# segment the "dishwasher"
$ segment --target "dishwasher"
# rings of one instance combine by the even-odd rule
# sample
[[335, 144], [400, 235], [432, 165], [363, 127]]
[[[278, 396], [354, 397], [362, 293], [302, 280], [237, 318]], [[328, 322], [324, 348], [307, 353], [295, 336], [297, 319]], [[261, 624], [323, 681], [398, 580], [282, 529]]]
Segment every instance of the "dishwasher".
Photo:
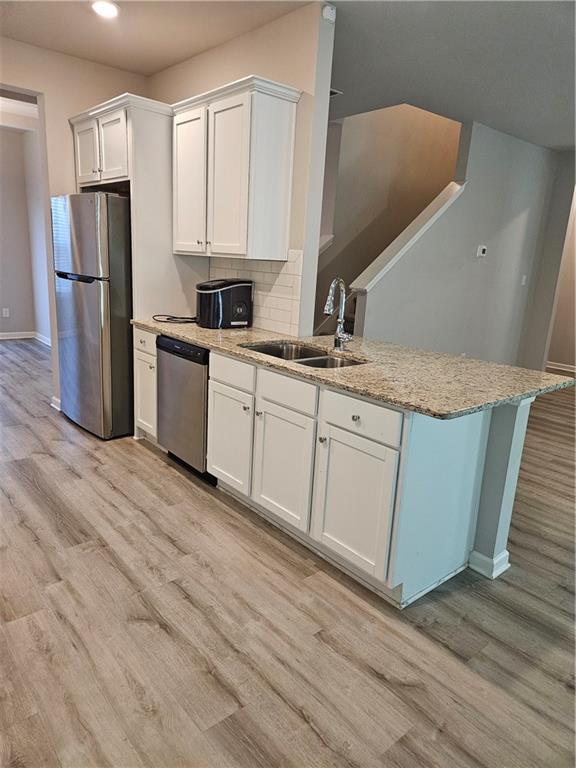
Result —
[[208, 372], [209, 351], [201, 347], [164, 336], [159, 336], [156, 343], [157, 355], [158, 443], [171, 454], [202, 474], [206, 472]]

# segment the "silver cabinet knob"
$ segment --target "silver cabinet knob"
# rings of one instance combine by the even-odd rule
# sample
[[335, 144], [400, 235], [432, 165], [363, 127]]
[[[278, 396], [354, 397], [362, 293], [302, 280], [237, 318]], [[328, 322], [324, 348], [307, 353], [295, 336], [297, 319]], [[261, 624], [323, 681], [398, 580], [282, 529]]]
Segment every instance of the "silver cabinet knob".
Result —
[[322, 436], [318, 438], [318, 441], [323, 444], [324, 443], [326, 443], [327, 439], [326, 437], [322, 437]]
[[150, 370], [155, 370], [155, 366], [151, 364], [148, 365], [149, 369]]
[[257, 411], [259, 410], [255, 411], [256, 416], [262, 416], [262, 411]]
[[140, 339], [139, 341], [140, 345], [145, 345], [146, 343], [145, 339]]
[[360, 421], [360, 416], [356, 414], [354, 415], [352, 415], [352, 421], [356, 422]]
[[248, 412], [250, 411], [250, 407], [246, 405], [242, 405], [243, 411]]
[[203, 243], [203, 241], [202, 240], [198, 240], [196, 241], [198, 245], [202, 245]]

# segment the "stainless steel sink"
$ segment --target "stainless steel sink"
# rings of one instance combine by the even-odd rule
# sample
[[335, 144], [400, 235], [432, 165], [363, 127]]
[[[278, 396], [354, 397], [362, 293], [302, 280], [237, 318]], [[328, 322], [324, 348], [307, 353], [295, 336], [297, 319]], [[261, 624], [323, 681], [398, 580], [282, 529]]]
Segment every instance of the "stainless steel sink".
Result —
[[344, 358], [328, 356], [320, 358], [309, 359], [297, 361], [302, 365], [310, 367], [328, 369], [334, 369], [364, 364], [365, 361], [349, 358]]
[[318, 358], [329, 354], [325, 350], [318, 348], [287, 342], [272, 342], [262, 343], [252, 343], [240, 345], [243, 347], [257, 352], [286, 360], [300, 360], [308, 358]]

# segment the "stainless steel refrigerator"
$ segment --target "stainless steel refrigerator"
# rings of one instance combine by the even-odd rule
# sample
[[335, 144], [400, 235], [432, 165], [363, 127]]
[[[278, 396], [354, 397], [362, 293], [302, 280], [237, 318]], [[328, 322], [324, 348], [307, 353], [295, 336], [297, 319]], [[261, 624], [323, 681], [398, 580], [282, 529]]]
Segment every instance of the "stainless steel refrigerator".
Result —
[[99, 191], [53, 197], [51, 203], [56, 297], [61, 410], [67, 417], [94, 434], [105, 439], [131, 434], [133, 430], [133, 387], [131, 315], [131, 275], [129, 198]]

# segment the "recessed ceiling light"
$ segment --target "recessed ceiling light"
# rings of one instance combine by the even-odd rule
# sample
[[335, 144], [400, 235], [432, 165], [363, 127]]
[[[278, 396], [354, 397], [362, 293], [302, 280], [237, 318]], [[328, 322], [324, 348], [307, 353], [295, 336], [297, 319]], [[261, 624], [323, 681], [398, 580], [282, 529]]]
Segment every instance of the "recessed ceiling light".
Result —
[[95, 13], [105, 18], [115, 18], [118, 14], [119, 10], [117, 5], [109, 0], [98, 0], [95, 2], [93, 2], [91, 6]]

